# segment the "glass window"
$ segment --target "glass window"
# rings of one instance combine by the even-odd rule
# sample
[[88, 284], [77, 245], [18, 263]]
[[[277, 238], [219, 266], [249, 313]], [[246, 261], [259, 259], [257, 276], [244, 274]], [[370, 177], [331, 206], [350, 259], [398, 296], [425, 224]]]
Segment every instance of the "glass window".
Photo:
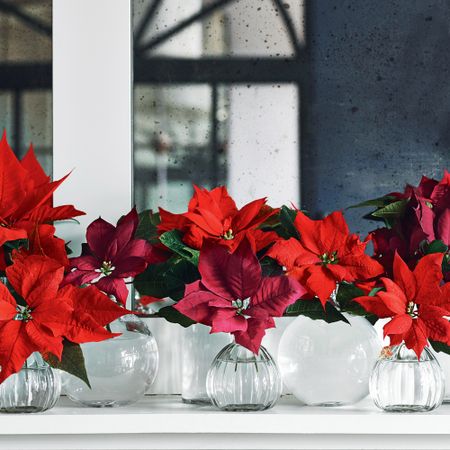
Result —
[[183, 211], [192, 193], [192, 182], [209, 188], [225, 184], [240, 203], [269, 194], [269, 200], [274, 206], [286, 201], [299, 202], [299, 159], [300, 55], [303, 40], [302, 27], [302, 2], [265, 1], [257, 2], [195, 0], [191, 2], [180, 0], [134, 0], [134, 164], [135, 201], [140, 210], [161, 206], [173, 211]]
[[33, 142], [37, 156], [47, 172], [51, 175], [52, 163], [52, 95], [51, 91], [52, 81], [52, 30], [51, 26], [52, 10], [52, 0], [2, 0], [0, 6], [0, 127], [7, 130], [9, 142], [19, 157], [24, 155], [30, 143]]

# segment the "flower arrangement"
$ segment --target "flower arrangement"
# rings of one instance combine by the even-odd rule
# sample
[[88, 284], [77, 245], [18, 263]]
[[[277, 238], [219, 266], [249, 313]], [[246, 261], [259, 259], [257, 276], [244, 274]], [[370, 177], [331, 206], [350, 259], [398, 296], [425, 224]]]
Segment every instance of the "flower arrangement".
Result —
[[355, 205], [355, 207], [376, 207], [366, 218], [383, 222], [384, 226], [370, 232], [369, 237], [373, 241], [374, 253], [373, 257], [383, 265], [384, 273], [373, 296], [361, 296], [353, 299], [368, 311], [380, 318], [392, 318], [384, 327], [384, 334], [390, 338], [391, 345], [397, 345], [404, 341], [407, 348], [414, 350], [418, 358], [429, 343], [435, 351], [450, 353], [450, 330], [448, 318], [450, 314], [450, 283], [446, 282], [450, 280], [450, 173], [446, 170], [443, 177], [440, 181], [423, 176], [418, 186], [407, 185], [403, 192], [393, 192], [382, 197]]
[[[161, 209], [158, 214], [148, 211], [141, 213], [141, 225], [138, 229], [138, 235], [150, 241], [166, 257], [154, 264], [150, 264], [144, 272], [136, 277], [134, 283], [147, 305], [170, 297], [172, 303], [159, 309], [158, 314], [170, 321], [186, 326], [198, 322], [211, 326], [211, 332], [227, 331], [235, 335], [237, 341], [257, 352], [265, 329], [274, 326], [272, 317], [303, 314], [313, 318], [330, 321], [346, 320], [341, 311], [350, 310], [365, 314], [361, 306], [350, 300], [363, 292], [355, 283], [375, 282], [376, 277], [383, 273], [383, 267], [375, 260], [364, 253], [367, 242], [361, 242], [357, 236], [350, 233], [341, 212], [335, 212], [323, 220], [313, 221], [302, 212], [285, 206], [277, 210], [268, 206], [265, 199], [256, 200], [238, 209], [224, 186], [209, 191], [194, 186], [194, 194], [185, 213], [173, 214]], [[254, 287], [242, 293], [229, 289], [229, 283], [238, 282]], [[258, 282], [264, 285], [265, 297], [263, 302], [257, 295]], [[217, 283], [211, 287], [210, 276], [220, 274], [222, 286]], [[257, 312], [258, 320], [255, 316], [254, 302], [258, 303], [258, 309], [271, 310], [271, 314]], [[277, 291], [282, 292], [276, 306], [270, 306]], [[332, 298], [338, 285], [342, 285], [337, 300]], [[238, 267], [246, 268], [239, 272]], [[340, 302], [338, 311], [336, 301]]]
[[[131, 282], [138, 291], [141, 310], [158, 303], [157, 315], [187, 327], [197, 322], [209, 326], [212, 333], [226, 332], [233, 335], [236, 343], [258, 356], [266, 330], [275, 326], [274, 317], [301, 315], [330, 323], [339, 321], [348, 322], [345, 313], [363, 316], [373, 323], [379, 318], [390, 319], [383, 328], [392, 345], [404, 344], [420, 358], [426, 346], [450, 354], [450, 174], [446, 171], [441, 181], [423, 177], [418, 187], [408, 185], [403, 192], [396, 192], [356, 205], [376, 208], [365, 218], [383, 221], [384, 226], [371, 231], [364, 241], [350, 231], [341, 211], [336, 211], [321, 220], [314, 220], [296, 207], [271, 208], [263, 197], [238, 208], [224, 186], [209, 190], [195, 186], [185, 213], [175, 214], [165, 210], [137, 212], [134, 208], [114, 225], [100, 218], [89, 224], [80, 257], [70, 257], [67, 243], [55, 235], [54, 221], [72, 219], [83, 214], [71, 205], [53, 206], [53, 193], [67, 177], [51, 182], [37, 160], [32, 147], [21, 161], [15, 157], [4, 134], [0, 143], [0, 173], [2, 189], [0, 193], [0, 277], [0, 383], [19, 371], [32, 353], [39, 352], [50, 365], [66, 371], [89, 383], [80, 344], [99, 342], [118, 336], [109, 327], [110, 323], [131, 312], [125, 308]], [[373, 255], [367, 254], [370, 242], [373, 246]]]
[[[0, 295], [0, 383], [19, 371], [32, 353], [39, 352], [48, 364], [77, 376], [89, 385], [89, 381], [80, 344], [103, 341], [118, 335], [107, 330], [108, 324], [130, 312], [118, 303], [123, 303], [124, 289], [117, 281], [142, 267], [141, 250], [149, 247], [147, 243], [137, 243], [138, 250], [130, 243], [135, 221], [131, 224], [126, 219], [123, 228], [115, 234], [110, 226], [104, 236], [111, 236], [111, 245], [105, 250], [97, 235], [91, 229], [94, 251], [106, 250], [116, 264], [114, 281], [108, 285], [94, 286], [90, 279], [74, 285], [74, 274], [65, 275], [73, 264], [69, 263], [67, 243], [55, 235], [54, 221], [71, 219], [84, 213], [69, 205], [53, 206], [52, 194], [67, 177], [52, 183], [36, 158], [32, 146], [22, 160], [18, 160], [9, 145], [5, 133], [0, 142], [0, 173], [2, 189], [0, 197], [0, 206], [2, 225], [0, 229], [0, 268], [1, 272]], [[120, 249], [129, 271], [120, 270], [120, 262], [114, 257]], [[107, 294], [117, 295], [118, 304], [111, 300]]]

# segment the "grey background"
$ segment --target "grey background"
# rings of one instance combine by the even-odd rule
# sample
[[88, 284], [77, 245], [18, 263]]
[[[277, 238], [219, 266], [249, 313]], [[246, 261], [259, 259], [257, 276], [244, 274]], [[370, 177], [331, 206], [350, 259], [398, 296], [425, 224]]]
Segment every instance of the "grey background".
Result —
[[[316, 216], [395, 190], [402, 189], [406, 182], [418, 184], [421, 174], [441, 178], [444, 168], [450, 168], [450, 89], [449, 85], [450, 1], [402, 0], [362, 0], [344, 1], [314, 0], [306, 3], [309, 80], [303, 92], [303, 101], [307, 102], [302, 128], [302, 205]], [[373, 225], [359, 219], [365, 210], [350, 210], [345, 213], [353, 231], [367, 232]]]

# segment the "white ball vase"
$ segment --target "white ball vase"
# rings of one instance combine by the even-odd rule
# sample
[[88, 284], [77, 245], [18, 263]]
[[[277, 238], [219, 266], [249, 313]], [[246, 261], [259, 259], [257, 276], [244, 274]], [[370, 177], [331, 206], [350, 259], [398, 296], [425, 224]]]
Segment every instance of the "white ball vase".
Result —
[[287, 328], [280, 341], [278, 356], [278, 363], [284, 383], [289, 391], [303, 404], [314, 406], [337, 406], [353, 404], [361, 400], [369, 394], [369, 381], [372, 370], [382, 348], [382, 343], [375, 329], [365, 318], [344, 314], [350, 324], [343, 322], [326, 323], [322, 320], [313, 320], [304, 316], [299, 316]]

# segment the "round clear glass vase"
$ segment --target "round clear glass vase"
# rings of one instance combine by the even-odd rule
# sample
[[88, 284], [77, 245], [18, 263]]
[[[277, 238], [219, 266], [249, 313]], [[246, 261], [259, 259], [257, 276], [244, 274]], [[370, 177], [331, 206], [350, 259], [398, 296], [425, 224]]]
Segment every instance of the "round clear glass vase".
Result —
[[402, 344], [384, 351], [375, 365], [370, 380], [370, 393], [376, 406], [386, 411], [399, 412], [423, 412], [430, 411], [441, 405], [445, 391], [445, 381], [443, 372], [435, 357], [428, 348], [424, 349], [419, 360], [413, 351]]
[[228, 333], [210, 333], [210, 328], [201, 324], [194, 324], [184, 330], [182, 345], [182, 398], [183, 402], [193, 404], [210, 404], [211, 402], [208, 396], [206, 386], [206, 382], [208, 371], [214, 359], [222, 348], [233, 340]]
[[278, 362], [284, 383], [289, 391], [303, 404], [315, 406], [337, 406], [353, 404], [361, 400], [369, 394], [369, 379], [374, 365], [382, 347], [382, 343], [375, 329], [365, 318], [343, 313], [349, 323], [341, 322], [328, 323], [322, 320], [313, 320], [304, 316], [298, 316], [287, 328], [283, 334], [278, 349]]
[[269, 409], [275, 405], [282, 393], [282, 383], [279, 371], [275, 362], [272, 357], [262, 345], [257, 355], [236, 343], [231, 343], [221, 350], [214, 360], [208, 373], [207, 380], [207, 391], [213, 405], [224, 411], [257, 411]]
[[445, 392], [444, 396], [443, 403], [447, 404], [450, 403], [450, 355], [442, 352], [435, 352], [430, 349], [437, 360], [442, 369], [444, 373], [445, 381]]
[[34, 413], [46, 411], [55, 405], [61, 393], [61, 381], [58, 371], [51, 368], [43, 359], [39, 353], [33, 353], [27, 360], [23, 367], [19, 372], [8, 377], [0, 386], [0, 412], [5, 413]]
[[142, 398], [156, 377], [159, 359], [156, 341], [145, 323], [134, 315], [126, 315], [110, 324], [111, 331], [123, 333], [119, 336], [105, 341], [85, 344], [81, 345], [85, 361], [87, 373], [91, 385], [90, 389], [82, 380], [70, 375], [65, 376], [63, 384], [66, 395], [73, 401], [84, 406], [103, 407], [124, 406], [134, 403]]

